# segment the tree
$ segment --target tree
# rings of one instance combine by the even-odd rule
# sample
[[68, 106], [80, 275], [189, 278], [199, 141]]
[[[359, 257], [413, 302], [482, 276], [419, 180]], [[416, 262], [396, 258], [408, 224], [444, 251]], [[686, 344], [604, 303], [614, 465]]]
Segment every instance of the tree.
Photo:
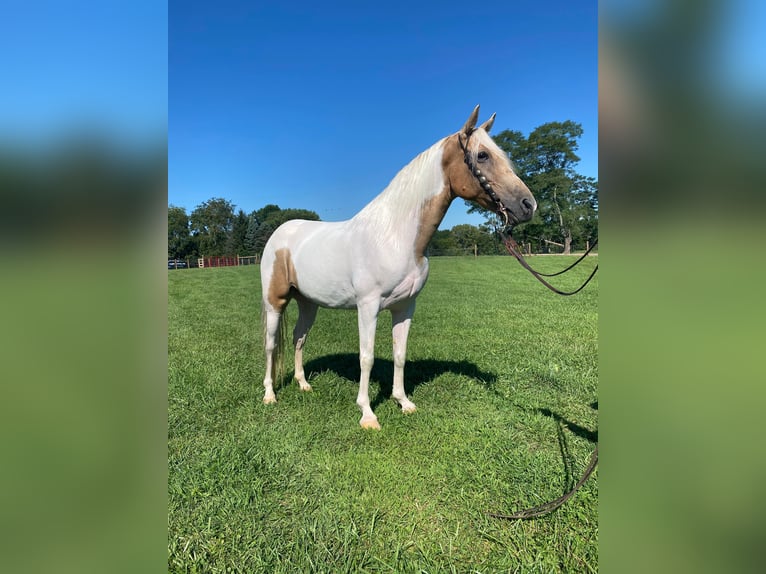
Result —
[[260, 224], [255, 231], [253, 242], [253, 249], [254, 253], [259, 255], [262, 254], [268, 240], [277, 227], [267, 221]]
[[486, 254], [497, 252], [495, 242], [491, 234], [485, 229], [468, 224], [461, 224], [453, 227], [451, 233], [458, 247], [464, 249], [473, 249], [475, 245], [479, 253]]
[[170, 205], [168, 208], [168, 258], [179, 259], [184, 259], [192, 255], [194, 245], [190, 233], [190, 223], [185, 208]]
[[[519, 131], [505, 130], [493, 138], [500, 148], [507, 152], [512, 159], [516, 172], [532, 192], [538, 203], [538, 210], [533, 220], [519, 227], [520, 241], [537, 244], [539, 249], [547, 251], [550, 244], [562, 245], [564, 253], [569, 253], [573, 242], [584, 245], [586, 240], [597, 237], [598, 215], [597, 184], [596, 179], [579, 175], [574, 169], [580, 159], [575, 153], [578, 147], [577, 140], [583, 135], [581, 124], [568, 120], [564, 122], [550, 122], [537, 127], [526, 137]], [[481, 211], [487, 218], [487, 223], [494, 229], [499, 229], [501, 222], [497, 215], [472, 205], [468, 212]]]
[[251, 221], [249, 224], [247, 234], [247, 242], [250, 253], [261, 254], [267, 242], [271, 235], [280, 225], [289, 220], [296, 219], [312, 220], [316, 221], [320, 220], [319, 215], [314, 211], [303, 209], [282, 209], [276, 205], [270, 204], [260, 209], [255, 211], [251, 215]]
[[457, 254], [458, 248], [450, 229], [449, 230], [437, 230], [432, 237], [429, 243], [428, 252], [437, 255], [446, 255]]
[[256, 237], [258, 232], [259, 224], [254, 212], [248, 216], [248, 220], [245, 238], [244, 249], [244, 253], [249, 254], [254, 254], [258, 253], [256, 246]]
[[257, 211], [256, 209], [252, 214], [258, 222], [259, 224], [264, 222], [273, 214], [281, 211], [281, 209], [278, 205], [272, 204], [268, 204]]
[[206, 256], [214, 256], [227, 255], [226, 251], [228, 246], [229, 237], [233, 229], [234, 221], [234, 207], [230, 201], [219, 198], [214, 198], [200, 204], [191, 214], [191, 230], [193, 235], [198, 238], [200, 253]]
[[226, 255], [237, 255], [246, 253], [246, 239], [249, 221], [249, 217], [244, 211], [240, 209], [232, 221], [232, 229], [227, 241], [226, 250]]
[[273, 213], [266, 219], [276, 227], [289, 220], [298, 219], [319, 221], [320, 219], [318, 214], [312, 210], [287, 208]]
[[262, 253], [266, 243], [276, 228], [286, 221], [293, 219], [320, 220], [319, 215], [314, 211], [303, 209], [281, 209], [278, 205], [270, 204], [248, 214], [240, 209], [235, 213], [234, 205], [230, 201], [220, 198], [212, 198], [196, 207], [189, 218], [186, 214], [185, 209], [173, 206], [168, 206], [168, 257], [186, 258], [199, 255], [209, 256], [256, 255]]

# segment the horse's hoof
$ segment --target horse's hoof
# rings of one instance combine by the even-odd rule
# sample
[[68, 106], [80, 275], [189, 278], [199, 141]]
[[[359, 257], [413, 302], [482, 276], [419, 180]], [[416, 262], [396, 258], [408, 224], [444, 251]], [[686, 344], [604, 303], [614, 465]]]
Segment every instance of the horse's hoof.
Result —
[[407, 414], [414, 413], [417, 409], [416, 405], [406, 398], [401, 399], [397, 399], [392, 397], [398, 404], [401, 409], [402, 413]]
[[273, 396], [265, 396], [263, 399], [263, 404], [265, 405], [274, 404], [277, 402], [276, 397], [272, 395]]
[[313, 390], [311, 386], [307, 383], [305, 384], [300, 385], [300, 390], [303, 392], [310, 392]]
[[360, 426], [365, 429], [369, 429], [380, 430], [381, 427], [377, 419], [371, 419], [367, 420], [363, 419], [360, 422]]

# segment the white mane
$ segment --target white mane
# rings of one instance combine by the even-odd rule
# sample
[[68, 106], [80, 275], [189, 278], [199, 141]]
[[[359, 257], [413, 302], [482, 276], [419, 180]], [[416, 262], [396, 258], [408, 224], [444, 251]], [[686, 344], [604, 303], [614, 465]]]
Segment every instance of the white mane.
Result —
[[418, 231], [410, 223], [419, 219], [422, 206], [427, 200], [440, 192], [444, 185], [444, 176], [442, 167], [443, 139], [415, 157], [410, 163], [400, 170], [387, 187], [355, 216], [351, 220], [352, 225], [358, 225], [373, 229], [376, 236], [393, 239], [398, 243], [408, 241], [412, 238], [402, 236], [403, 229], [409, 229], [410, 233]]

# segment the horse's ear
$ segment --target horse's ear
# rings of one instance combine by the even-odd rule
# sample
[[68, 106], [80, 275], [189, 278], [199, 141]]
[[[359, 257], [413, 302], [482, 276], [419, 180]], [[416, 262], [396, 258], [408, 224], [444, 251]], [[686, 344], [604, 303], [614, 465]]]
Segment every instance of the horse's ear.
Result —
[[461, 130], [463, 134], [468, 135], [474, 130], [478, 117], [480, 105], [477, 105], [469, 117], [467, 121]]
[[491, 117], [485, 122], [480, 126], [480, 129], [484, 129], [488, 134], [491, 129], [495, 119], [496, 115], [494, 112]]

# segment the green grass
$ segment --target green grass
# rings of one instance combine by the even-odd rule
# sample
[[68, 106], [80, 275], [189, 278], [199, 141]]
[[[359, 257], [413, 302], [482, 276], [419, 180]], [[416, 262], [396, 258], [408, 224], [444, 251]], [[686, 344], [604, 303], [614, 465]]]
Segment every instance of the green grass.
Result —
[[[260, 327], [260, 287], [258, 267], [169, 271], [169, 293], [169, 504], [168, 567], [170, 572], [588, 572], [597, 570], [597, 474], [560, 510], [537, 520], [513, 522], [487, 517], [486, 511], [509, 512], [558, 497], [579, 478], [597, 441], [597, 278], [577, 296], [559, 297], [546, 290], [509, 257], [432, 258], [430, 278], [419, 299], [409, 338], [406, 389], [419, 411], [405, 416], [389, 397], [392, 377], [390, 313], [380, 314], [370, 394], [382, 431], [363, 431], [358, 424], [360, 413], [355, 403], [358, 372], [356, 312], [320, 309], [305, 350], [306, 372], [314, 392], [302, 393], [292, 379], [276, 386], [277, 405], [262, 405], [263, 354]], [[532, 264], [543, 271], [561, 269], [570, 257], [533, 257]], [[572, 287], [587, 271], [577, 269], [573, 278], [555, 278], [557, 286]], [[298, 313], [294, 303], [290, 307], [290, 330]], [[598, 259], [589, 258], [583, 266], [589, 269]]]

